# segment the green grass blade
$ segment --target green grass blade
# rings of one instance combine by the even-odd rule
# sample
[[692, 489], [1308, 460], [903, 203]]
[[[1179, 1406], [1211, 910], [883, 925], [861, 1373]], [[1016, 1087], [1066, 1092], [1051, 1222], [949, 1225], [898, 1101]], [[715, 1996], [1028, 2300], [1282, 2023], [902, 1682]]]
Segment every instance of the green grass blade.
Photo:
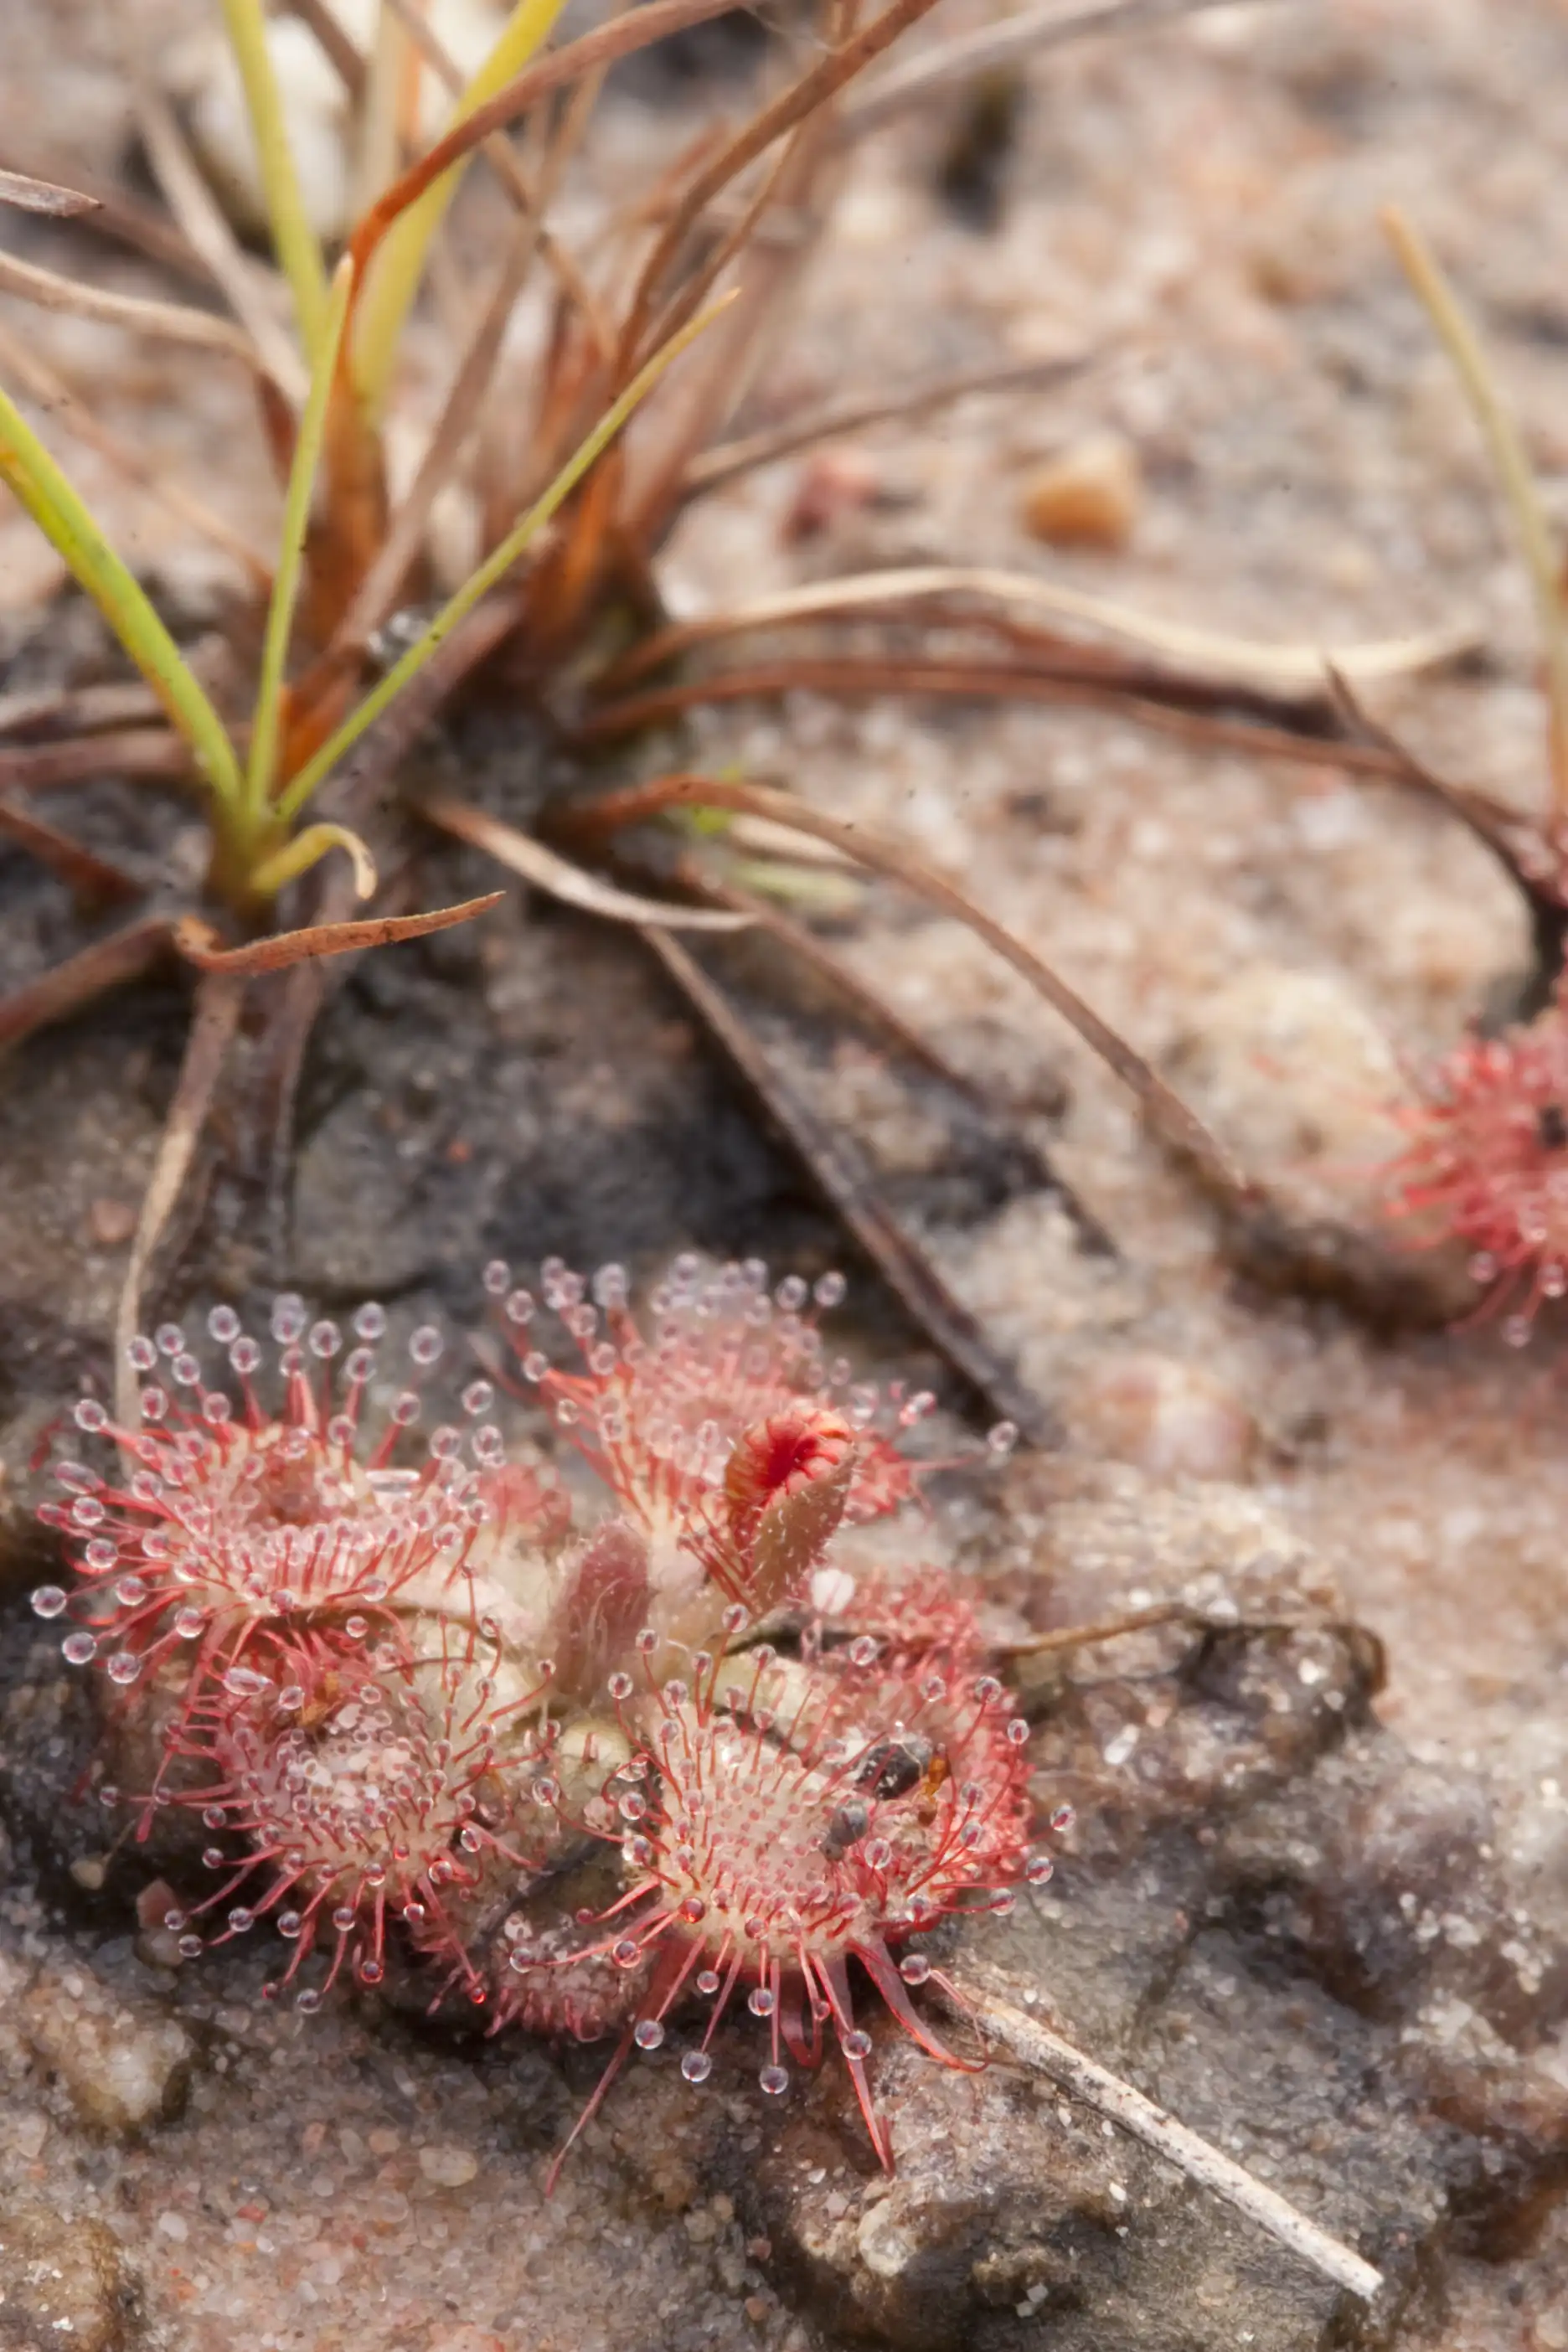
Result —
[[[403, 329], [422, 277], [428, 249], [460, 181], [466, 163], [452, 164], [405, 213], [387, 235], [370, 271], [353, 328], [352, 373], [356, 390], [373, 419], [384, 405]], [[447, 129], [454, 128], [520, 73], [550, 36], [565, 0], [519, 0], [490, 53], [457, 100]]]
[[353, 267], [346, 255], [334, 274], [324, 333], [297, 433], [284, 508], [280, 541], [263, 644], [247, 777], [247, 798], [253, 814], [261, 815], [270, 797], [276, 768], [284, 675], [302, 570], [304, 550], [337, 362], [353, 292]]
[[282, 102], [266, 37], [266, 20], [262, 0], [222, 0], [227, 35], [243, 85], [275, 252], [292, 295], [300, 341], [309, 366], [314, 367], [326, 330], [328, 305], [327, 278], [319, 242], [307, 213], [288, 135]]
[[237, 760], [220, 718], [146, 595], [74, 487], [4, 391], [0, 389], [0, 475], [61, 556], [78, 584], [96, 605], [191, 749], [199, 771], [226, 811], [237, 814], [244, 793]]
[[276, 804], [279, 815], [289, 819], [303, 807], [329, 772], [427, 663], [447, 637], [527, 549], [585, 476], [666, 370], [734, 298], [726, 297], [710, 306], [654, 354], [510, 533], [451, 597], [425, 632], [293, 779]]
[[1397, 207], [1390, 206], [1382, 215], [1384, 227], [1453, 365], [1484, 440], [1531, 583], [1541, 638], [1550, 713], [1549, 741], [1554, 813], [1568, 816], [1568, 613], [1565, 609], [1561, 562], [1521, 434], [1504, 402], [1480, 340], [1425, 237]]

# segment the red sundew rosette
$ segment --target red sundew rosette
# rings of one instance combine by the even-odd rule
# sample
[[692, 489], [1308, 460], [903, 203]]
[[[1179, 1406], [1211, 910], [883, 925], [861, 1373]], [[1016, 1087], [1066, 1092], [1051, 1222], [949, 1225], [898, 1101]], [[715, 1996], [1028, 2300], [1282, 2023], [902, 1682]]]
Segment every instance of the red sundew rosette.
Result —
[[368, 1988], [385, 1979], [388, 1934], [403, 1931], [442, 1975], [432, 2006], [456, 1983], [476, 2002], [487, 1997], [484, 1976], [467, 1950], [467, 1924], [479, 1891], [547, 1864], [554, 1835], [552, 1816], [521, 1807], [518, 1791], [549, 1750], [531, 1717], [540, 1699], [479, 1636], [446, 1626], [423, 1657], [384, 1640], [347, 1641], [341, 1633], [265, 1638], [251, 1649], [251, 1662], [198, 1694], [177, 1737], [198, 1783], [177, 1801], [196, 1811], [214, 1839], [202, 1862], [220, 1881], [212, 1893], [167, 1919], [184, 1958], [269, 1923], [292, 1948], [280, 1977], [263, 1990], [270, 1999], [294, 1984], [308, 1956], [327, 1951], [326, 1978], [298, 1991], [296, 2006], [314, 2011], [344, 1970]]
[[771, 2053], [759, 2079], [770, 2094], [787, 2087], [786, 2054], [809, 2069], [820, 2064], [830, 2026], [880, 2159], [890, 2167], [892, 2148], [865, 2074], [871, 2038], [855, 2022], [851, 1964], [868, 1977], [901, 2028], [943, 2064], [968, 2065], [935, 2037], [908, 1997], [933, 1970], [924, 1953], [901, 1948], [947, 1916], [1010, 1909], [1018, 1882], [1044, 1883], [1052, 1865], [1029, 1849], [1027, 1728], [994, 1675], [949, 1676], [945, 1658], [888, 1669], [870, 1636], [809, 1664], [778, 1661], [769, 1644], [726, 1659], [693, 1658], [694, 1685], [675, 1677], [652, 1693], [623, 1671], [609, 1686], [630, 1738], [653, 1700], [658, 1717], [604, 1793], [616, 1813], [625, 1889], [603, 1913], [596, 1944], [579, 1913], [564, 1969], [605, 1959], [642, 1989], [605, 2076], [572, 2137], [595, 2110], [632, 2049], [658, 2049], [671, 2012], [692, 2000], [711, 2004], [705, 2032], [680, 2060], [684, 2078], [698, 2084], [712, 2072], [711, 2040], [736, 1991], [769, 2024]]
[[812, 1403], [844, 1425], [856, 1448], [841, 1512], [851, 1522], [890, 1513], [917, 1494], [918, 1466], [902, 1456], [879, 1422], [890, 1420], [897, 1435], [931, 1412], [935, 1399], [851, 1382], [848, 1362], [826, 1359], [814, 1312], [837, 1304], [846, 1290], [842, 1276], [826, 1275], [812, 1292], [799, 1277], [787, 1277], [770, 1294], [764, 1264], [753, 1260], [708, 1272], [689, 1255], [650, 1293], [644, 1323], [632, 1311], [626, 1269], [610, 1264], [588, 1279], [552, 1259], [542, 1267], [542, 1300], [578, 1345], [584, 1370], [571, 1372], [556, 1367], [534, 1339], [538, 1303], [499, 1260], [485, 1270], [485, 1286], [500, 1305], [525, 1378], [539, 1387], [558, 1427], [648, 1542], [656, 1586], [690, 1581], [693, 1560], [721, 1580], [729, 1565], [721, 1533], [705, 1544], [700, 1528], [742, 1437]]
[[1482, 1293], [1476, 1318], [1502, 1315], [1504, 1337], [1514, 1346], [1527, 1343], [1539, 1306], [1568, 1294], [1568, 1010], [1559, 999], [1531, 1026], [1512, 1028], [1494, 1038], [1471, 1037], [1444, 1057], [1421, 1083], [1422, 1102], [1395, 1113], [1409, 1139], [1382, 1171], [1385, 1213], [1410, 1228], [1415, 1246], [1433, 1247], [1456, 1240], [1471, 1250], [1470, 1273]]
[[[121, 1428], [90, 1398], [75, 1408], [76, 1427], [116, 1449], [112, 1470], [72, 1458], [54, 1465], [67, 1499], [42, 1507], [38, 1517], [62, 1533], [78, 1580], [73, 1590], [46, 1584], [32, 1598], [38, 1615], [72, 1618], [61, 1648], [75, 1665], [97, 1661], [125, 1707], [155, 1714], [172, 1733], [207, 1689], [244, 1668], [247, 1651], [265, 1633], [372, 1619], [384, 1626], [413, 1609], [470, 1618], [479, 1613], [473, 1558], [481, 1534], [493, 1552], [498, 1523], [558, 1541], [568, 1506], [552, 1482], [505, 1459], [489, 1381], [469, 1382], [461, 1397], [470, 1433], [445, 1425], [429, 1433], [423, 1460], [405, 1468], [395, 1459], [423, 1409], [416, 1389], [397, 1391], [384, 1417], [365, 1412], [386, 1316], [372, 1303], [354, 1317], [355, 1345], [337, 1366], [345, 1335], [331, 1321], [309, 1325], [301, 1302], [287, 1293], [274, 1303], [271, 1320], [280, 1402], [269, 1408], [258, 1391], [264, 1350], [227, 1307], [207, 1317], [208, 1335], [226, 1349], [232, 1386], [212, 1383], [176, 1325], [132, 1342], [132, 1365], [144, 1376], [138, 1427]], [[408, 1343], [416, 1371], [428, 1370], [443, 1351], [439, 1332], [423, 1326]]]

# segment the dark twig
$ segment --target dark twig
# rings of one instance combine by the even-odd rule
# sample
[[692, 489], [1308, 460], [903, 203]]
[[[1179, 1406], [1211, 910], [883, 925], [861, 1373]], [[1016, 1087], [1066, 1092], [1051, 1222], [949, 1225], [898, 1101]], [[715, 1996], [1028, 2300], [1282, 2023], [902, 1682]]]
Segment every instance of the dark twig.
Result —
[[894, 878], [973, 930], [1047, 1001], [1133, 1094], [1168, 1145], [1191, 1160], [1223, 1196], [1234, 1202], [1251, 1198], [1252, 1187], [1206, 1127], [1155, 1071], [1056, 972], [952, 883], [887, 837], [827, 815], [794, 795], [767, 786], [679, 773], [602, 796], [570, 812], [572, 830], [599, 837], [676, 806], [710, 806], [758, 815], [826, 842], [868, 868]]
[[9, 1045], [64, 1019], [112, 989], [145, 973], [170, 950], [173, 923], [165, 917], [143, 917], [99, 940], [0, 1001], [0, 1047]]
[[1568, 937], [1568, 903], [1564, 899], [1565, 863], [1563, 851], [1538, 822], [1518, 815], [1475, 789], [1452, 783], [1421, 760], [1390, 730], [1367, 714], [1346, 679], [1330, 670], [1337, 706], [1353, 730], [1389, 761], [1391, 781], [1405, 782], [1435, 801], [1457, 818], [1494, 858], [1524, 901], [1531, 932], [1532, 969], [1529, 984], [1514, 1007], [1515, 1017], [1526, 1021], [1544, 1010], [1553, 998], [1563, 970]]
[[189, 749], [183, 740], [167, 728], [139, 728], [106, 732], [49, 743], [0, 749], [0, 793], [50, 789], [105, 777], [188, 777], [193, 773]]
[[28, 852], [67, 883], [78, 898], [89, 906], [108, 904], [141, 896], [140, 886], [132, 877], [62, 831], [0, 798], [0, 835]]
[[809, 1110], [789, 1088], [755, 1036], [686, 948], [664, 929], [644, 930], [645, 941], [794, 1150], [812, 1180], [918, 1325], [957, 1373], [994, 1412], [1013, 1422], [1035, 1444], [1049, 1443], [1054, 1433], [1045, 1406], [994, 1354], [976, 1320], [952, 1294], [939, 1274], [879, 1199], [863, 1161]]
[[748, 913], [756, 928], [766, 932], [838, 995], [869, 1027], [882, 1034], [900, 1055], [955, 1094], [970, 1111], [994, 1124], [1006, 1123], [1009, 1153], [1037, 1189], [1056, 1198], [1075, 1226], [1081, 1244], [1099, 1255], [1116, 1256], [1116, 1245], [1108, 1232], [1066, 1182], [1059, 1172], [970, 1075], [961, 1069], [932, 1042], [903, 1019], [897, 1010], [806, 925], [764, 898], [742, 889], [705, 871], [693, 857], [680, 857], [672, 868], [672, 878], [694, 895]]

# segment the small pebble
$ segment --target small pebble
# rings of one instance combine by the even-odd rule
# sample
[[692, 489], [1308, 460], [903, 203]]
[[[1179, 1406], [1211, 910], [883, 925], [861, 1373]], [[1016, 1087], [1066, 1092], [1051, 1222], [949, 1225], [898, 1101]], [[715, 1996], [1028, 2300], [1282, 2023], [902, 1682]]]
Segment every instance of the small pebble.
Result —
[[1257, 1423], [1240, 1398], [1221, 1380], [1198, 1366], [1152, 1353], [1139, 1352], [1090, 1367], [1064, 1403], [1074, 1435], [1084, 1447], [1107, 1458], [1128, 1462], [1156, 1479], [1187, 1476], [1238, 1482], [1247, 1475], [1258, 1441]]
[[1108, 434], [1085, 438], [1034, 471], [1024, 485], [1021, 516], [1032, 535], [1052, 545], [1116, 550], [1127, 544], [1142, 504], [1142, 477], [1136, 450], [1121, 436]]
[[181, 2025], [148, 2003], [116, 2003], [94, 1985], [83, 1985], [81, 1997], [72, 1999], [63, 1980], [47, 1978], [35, 1986], [22, 2005], [21, 2030], [34, 2054], [63, 2087], [80, 2122], [114, 2138], [132, 2136], [179, 2113], [188, 2084], [194, 2045]]
[[99, 1246], [108, 1248], [118, 1247], [130, 1240], [136, 1227], [137, 1212], [133, 1204], [120, 1198], [104, 1196], [93, 1199], [89, 1206], [88, 1221], [91, 1240]]
[[451, 2189], [466, 2186], [477, 2177], [479, 2168], [478, 2159], [470, 2151], [448, 2144], [438, 2144], [419, 2149], [417, 2160], [422, 2175], [434, 2186]]

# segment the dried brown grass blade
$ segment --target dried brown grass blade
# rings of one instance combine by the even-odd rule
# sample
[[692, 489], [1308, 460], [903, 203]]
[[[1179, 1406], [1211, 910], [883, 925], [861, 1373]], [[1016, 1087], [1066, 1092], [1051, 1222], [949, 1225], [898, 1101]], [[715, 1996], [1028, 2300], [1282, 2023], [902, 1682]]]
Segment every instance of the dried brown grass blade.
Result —
[[518, 224], [491, 298], [476, 326], [414, 481], [337, 631], [331, 651], [341, 656], [365, 643], [393, 608], [405, 575], [418, 551], [436, 500], [451, 478], [489, 385], [509, 320], [538, 247], [538, 217], [530, 214]]
[[418, 811], [434, 827], [482, 850], [533, 886], [560, 902], [607, 919], [636, 926], [731, 933], [750, 927], [752, 919], [748, 913], [682, 907], [626, 892], [564, 859], [535, 839], [477, 808], [441, 795], [418, 802]]
[[184, 779], [194, 775], [189, 748], [183, 740], [166, 728], [133, 728], [109, 731], [60, 741], [0, 749], [0, 793], [47, 790], [105, 776]]
[[995, 1354], [976, 1320], [952, 1294], [936, 1269], [879, 1198], [864, 1162], [802, 1104], [735, 1009], [680, 942], [665, 931], [647, 929], [643, 935], [647, 945], [773, 1121], [845, 1225], [942, 1356], [997, 1416], [1014, 1423], [1031, 1442], [1047, 1443], [1054, 1432], [1044, 1404]]
[[906, 1023], [897, 1010], [859, 977], [858, 973], [807, 926], [771, 902], [704, 872], [695, 859], [682, 857], [673, 870], [680, 886], [715, 904], [747, 915], [756, 929], [765, 931], [832, 988], [867, 1024], [881, 1032], [900, 1054], [984, 1111], [992, 1108], [973, 1079], [950, 1061], [933, 1043]]
[[132, 877], [56, 827], [0, 798], [0, 835], [36, 857], [68, 884], [78, 898], [89, 904], [104, 904], [142, 895], [140, 886]]
[[186, 305], [166, 303], [122, 294], [74, 280], [0, 250], [0, 289], [45, 309], [118, 325], [153, 338], [213, 351], [236, 358], [254, 372], [261, 372], [261, 357], [248, 334], [230, 320]]
[[0, 168], [0, 205], [57, 219], [72, 220], [100, 209], [99, 199], [83, 192], [17, 172]]
[[972, 396], [1049, 388], [1081, 375], [1107, 355], [1100, 352], [1086, 352], [1047, 361], [1036, 361], [946, 374], [900, 393], [877, 394], [835, 402], [786, 424], [742, 436], [702, 451], [688, 464], [680, 483], [685, 496], [692, 497], [709, 492], [732, 479], [826, 440], [843, 438], [889, 421], [929, 415]]
[[623, 334], [619, 367], [629, 375], [642, 354], [658, 347], [670, 331], [662, 323], [653, 327], [654, 308], [691, 229], [716, 195], [777, 141], [836, 100], [839, 91], [934, 5], [934, 0], [893, 0], [893, 5], [828, 53], [761, 111], [688, 184], [645, 262]]
[[174, 926], [174, 943], [180, 954], [205, 973], [248, 976], [283, 970], [302, 961], [343, 954], [424, 937], [475, 919], [500, 904], [504, 893], [497, 891], [448, 907], [406, 917], [390, 916], [308, 926], [228, 949], [215, 944], [220, 935], [199, 917], [184, 917]]
[[[952, 1092], [982, 1118], [1002, 1125], [1009, 1120], [1007, 1109], [988, 1098], [987, 1092], [904, 1018], [816, 934], [781, 908], [715, 877], [692, 858], [680, 858], [673, 867], [674, 877], [693, 894], [751, 914], [755, 929], [765, 932], [841, 998], [865, 1025], [883, 1035], [898, 1054]], [[1035, 1187], [1054, 1196], [1074, 1225], [1081, 1244], [1097, 1255], [1115, 1257], [1117, 1246], [1108, 1232], [1016, 1123], [1008, 1128], [1008, 1150], [1027, 1171]]]
[[1568, 948], [1568, 864], [1561, 836], [1471, 788], [1455, 784], [1419, 759], [1393, 732], [1370, 717], [1344, 678], [1331, 675], [1337, 707], [1373, 756], [1386, 763], [1381, 772], [1434, 800], [1466, 827], [1496, 861], [1522, 898], [1531, 934], [1532, 968], [1511, 1009], [1513, 1018], [1525, 1022], [1546, 1009], [1558, 992]]
[[195, 162], [171, 108], [146, 76], [136, 77], [135, 113], [148, 159], [175, 220], [251, 338], [271, 378], [296, 408], [302, 406], [308, 388], [308, 370], [273, 299], [268, 276], [242, 248]]
[[0, 370], [41, 404], [63, 428], [103, 457], [114, 468], [153, 500], [237, 559], [253, 583], [264, 592], [270, 582], [270, 567], [240, 530], [171, 475], [155, 470], [134, 446], [110, 430], [36, 350], [0, 326]]
[[173, 927], [167, 917], [145, 917], [107, 936], [0, 1001], [0, 1047], [16, 1044], [36, 1032], [65, 1019], [106, 992], [140, 976], [168, 952]]
[[[642, 446], [629, 449], [633, 483], [626, 501], [623, 531], [627, 543], [649, 550], [663, 540], [683, 501], [685, 476], [695, 455], [717, 436], [749, 388], [763, 354], [788, 309], [792, 288], [807, 266], [826, 214], [823, 160], [831, 158], [826, 119], [820, 111], [797, 126], [730, 233], [684, 283], [660, 321], [678, 326], [691, 315], [697, 302], [742, 255], [731, 311], [704, 348], [692, 356], [678, 401], [672, 401], [646, 426]], [[765, 218], [790, 223], [791, 234], [770, 236], [763, 232]]]
[[853, 138], [879, 126], [894, 114], [957, 81], [967, 80], [1019, 58], [1094, 36], [1147, 30], [1226, 4], [1229, 0], [1087, 0], [1087, 5], [1065, 7], [1054, 4], [1027, 10], [943, 43], [885, 76], [856, 96], [845, 111], [843, 135]]
[[185, 240], [161, 210], [133, 195], [117, 182], [91, 172], [67, 156], [56, 163], [47, 154], [35, 151], [27, 158], [37, 168], [36, 176], [50, 177], [55, 170], [65, 169], [82, 192], [91, 197], [94, 209], [80, 216], [79, 226], [143, 255], [165, 269], [205, 289], [210, 285], [210, 275]]
[[[573, 740], [584, 747], [663, 724], [692, 707], [757, 698], [775, 698], [795, 688], [849, 698], [892, 695], [996, 698], [1071, 704], [1107, 711], [1197, 748], [1389, 779], [1399, 775], [1399, 761], [1375, 745], [1287, 727], [1213, 717], [1189, 707], [1197, 681], [1172, 676], [1168, 701], [1157, 698], [1152, 676], [1119, 684], [1115, 670], [1088, 661], [1043, 661], [1032, 666], [976, 660], [945, 662], [910, 657], [850, 656], [786, 660], [727, 668], [703, 677], [611, 700], [571, 730]], [[624, 673], [624, 663], [613, 666], [611, 677]]]
[[129, 1345], [138, 1330], [142, 1292], [148, 1266], [183, 1187], [230, 1047], [237, 1029], [244, 999], [244, 980], [223, 974], [208, 974], [197, 986], [184, 1055], [141, 1210], [117, 1308], [114, 1335], [115, 1411], [121, 1429], [135, 1430], [141, 1420], [137, 1381], [128, 1358]]
[[680, 805], [727, 808], [758, 815], [828, 842], [866, 867], [897, 880], [973, 930], [1049, 1003], [1133, 1094], [1149, 1119], [1171, 1147], [1190, 1158], [1224, 1196], [1236, 1200], [1250, 1193], [1247, 1181], [1215, 1137], [1150, 1065], [1120, 1037], [1068, 983], [959, 888], [893, 841], [822, 813], [785, 792], [762, 785], [679, 773], [601, 796], [573, 815], [583, 830], [599, 835]]
[[282, 0], [283, 8], [308, 26], [356, 107], [364, 96], [367, 71], [366, 61], [343, 27], [337, 15], [323, 0]]
[[161, 707], [153, 690], [141, 680], [103, 682], [77, 688], [60, 687], [22, 690], [0, 697], [0, 739], [35, 733], [83, 734], [158, 716]]
[[644, 5], [544, 56], [435, 144], [377, 200], [356, 226], [351, 243], [358, 283], [363, 286], [368, 263], [392, 224], [451, 165], [470, 154], [492, 134], [521, 118], [538, 100], [591, 73], [677, 32], [731, 11], [738, 0], [644, 0]]
[[675, 625], [646, 642], [622, 667], [623, 677], [651, 669], [690, 648], [748, 632], [826, 619], [886, 615], [913, 604], [975, 600], [1006, 608], [1040, 611], [1089, 626], [1226, 681], [1282, 688], [1321, 688], [1330, 666], [1359, 681], [1399, 676], [1453, 658], [1474, 646], [1477, 634], [1468, 626], [1332, 649], [1300, 644], [1262, 644], [1164, 620], [1044, 578], [989, 567], [928, 565], [857, 574], [787, 591]]

